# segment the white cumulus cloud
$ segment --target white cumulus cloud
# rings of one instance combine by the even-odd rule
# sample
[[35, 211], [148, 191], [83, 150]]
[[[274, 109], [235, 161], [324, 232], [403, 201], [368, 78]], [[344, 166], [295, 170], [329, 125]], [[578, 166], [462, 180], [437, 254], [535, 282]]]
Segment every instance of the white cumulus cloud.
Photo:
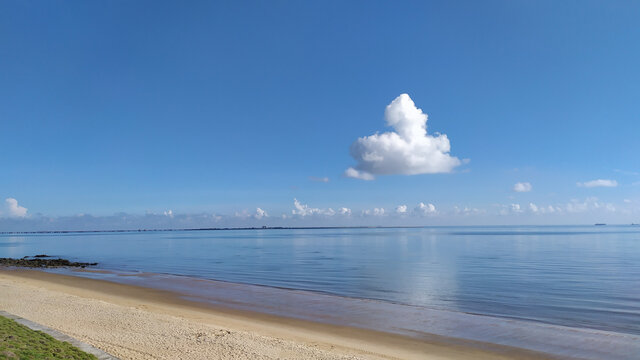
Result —
[[437, 213], [436, 207], [432, 204], [431, 203], [425, 204], [421, 201], [416, 208], [415, 207], [414, 211], [416, 214], [425, 216], [426, 215], [431, 215]]
[[317, 214], [321, 213], [321, 209], [317, 208], [311, 208], [307, 205], [305, 204], [301, 204], [298, 200], [294, 198], [294, 209], [292, 210], [292, 214], [294, 215], [307, 216]]
[[27, 216], [28, 209], [19, 205], [17, 200], [13, 198], [8, 198], [6, 199], [5, 200], [5, 204], [6, 210], [10, 218], [11, 217], [17, 217], [22, 218]]
[[513, 191], [518, 192], [530, 192], [532, 189], [532, 185], [528, 182], [517, 182], [513, 187]]
[[306, 204], [301, 204], [298, 200], [294, 198], [294, 208], [291, 215], [303, 217], [316, 215], [333, 216], [337, 214], [346, 216], [351, 215], [351, 209], [343, 207], [338, 209], [338, 212], [332, 208], [320, 209], [322, 208], [314, 208], [310, 207]]
[[448, 137], [444, 134], [428, 135], [427, 130], [427, 115], [417, 108], [408, 94], [401, 94], [386, 107], [385, 116], [387, 125], [392, 127], [394, 131], [358, 138], [350, 147], [351, 156], [357, 161], [356, 165], [347, 169], [343, 175], [364, 180], [373, 180], [376, 175], [391, 175], [395, 174], [410, 175], [436, 173], [448, 173], [461, 164], [459, 159], [450, 155], [450, 143]]
[[261, 219], [264, 217], [268, 217], [268, 213], [264, 210], [258, 207], [257, 209], [256, 207], [256, 213], [252, 216], [257, 219]]
[[600, 179], [596, 179], [598, 180], [594, 180], [583, 182], [579, 182], [576, 184], [580, 187], [592, 188], [595, 187], [616, 187], [618, 184], [616, 180]]
[[408, 207], [407, 209], [407, 205], [400, 205], [396, 207], [396, 213], [400, 214], [404, 214], [407, 213]]

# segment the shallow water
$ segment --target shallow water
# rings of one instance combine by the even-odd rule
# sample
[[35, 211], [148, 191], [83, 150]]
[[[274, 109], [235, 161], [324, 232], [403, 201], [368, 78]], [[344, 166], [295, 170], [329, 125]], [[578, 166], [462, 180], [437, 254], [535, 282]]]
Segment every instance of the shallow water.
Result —
[[447, 227], [425, 228], [253, 230], [54, 234], [0, 235], [0, 257], [19, 257], [43, 253], [80, 261], [100, 262], [99, 268], [123, 271], [160, 273], [312, 291], [414, 306], [425, 309], [484, 315], [506, 319], [518, 319], [578, 328], [597, 329], [626, 334], [640, 335], [640, 226], [562, 227]]

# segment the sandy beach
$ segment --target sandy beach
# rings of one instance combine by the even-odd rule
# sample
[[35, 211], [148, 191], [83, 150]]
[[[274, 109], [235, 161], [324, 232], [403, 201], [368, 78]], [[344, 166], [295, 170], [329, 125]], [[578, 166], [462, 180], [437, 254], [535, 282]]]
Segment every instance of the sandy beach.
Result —
[[233, 310], [184, 300], [174, 293], [142, 287], [30, 270], [1, 270], [0, 275], [0, 309], [53, 328], [123, 359], [438, 359], [476, 359], [541, 358], [541, 354], [487, 344], [465, 342], [433, 336], [413, 338], [360, 329], [330, 325], [257, 313]]

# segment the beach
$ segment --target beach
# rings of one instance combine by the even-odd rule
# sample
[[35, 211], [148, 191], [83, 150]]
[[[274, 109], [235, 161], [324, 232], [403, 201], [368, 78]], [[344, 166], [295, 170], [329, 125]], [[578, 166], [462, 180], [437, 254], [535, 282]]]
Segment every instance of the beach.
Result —
[[0, 308], [6, 311], [57, 330], [94, 346], [122, 359], [368, 359], [541, 359], [543, 354], [507, 347], [431, 336], [415, 338], [343, 326], [339, 326], [239, 310], [185, 300], [175, 293], [143, 287], [31, 270], [4, 269], [0, 271]]

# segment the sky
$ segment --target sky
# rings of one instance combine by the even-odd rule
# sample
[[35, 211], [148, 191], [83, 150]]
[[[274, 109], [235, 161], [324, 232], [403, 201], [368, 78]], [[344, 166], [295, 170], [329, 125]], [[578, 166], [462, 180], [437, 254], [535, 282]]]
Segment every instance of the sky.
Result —
[[178, 2], [156, 1], [0, 1], [0, 231], [253, 226], [464, 225], [640, 223], [640, 3], [623, 1], [200, 1]]

